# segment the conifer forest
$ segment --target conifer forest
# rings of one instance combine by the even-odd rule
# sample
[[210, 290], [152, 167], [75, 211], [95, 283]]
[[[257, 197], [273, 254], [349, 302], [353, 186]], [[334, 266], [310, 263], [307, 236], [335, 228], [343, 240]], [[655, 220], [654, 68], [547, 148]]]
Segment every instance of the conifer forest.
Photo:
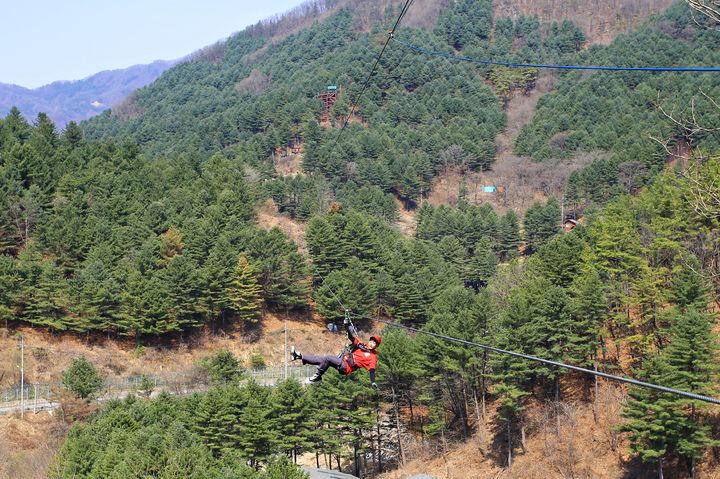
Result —
[[[293, 377], [270, 386], [254, 381], [230, 352], [210, 352], [201, 364], [210, 376], [208, 389], [187, 394], [138, 394], [101, 402], [91, 415], [74, 420], [46, 471], [50, 478], [305, 478], [296, 464], [339, 470], [361, 477], [389, 478], [409, 460], [406, 443], [421, 441], [439, 457], [460, 444], [478, 442], [475, 452], [508, 477], [525, 477], [512, 465], [531, 450], [526, 443], [540, 431], [534, 418], [542, 406], [560, 423], [563, 404], [581, 404], [597, 410], [598, 377], [442, 339], [450, 337], [719, 399], [720, 201], [720, 25], [694, 2], [678, 2], [604, 44], [593, 43], [572, 20], [546, 20], [534, 15], [501, 16], [491, 0], [461, 0], [432, 2], [312, 0], [284, 15], [259, 23], [191, 55], [116, 106], [89, 120], [57, 126], [44, 112], [28, 120], [17, 107], [0, 120], [0, 324], [8, 334], [30, 327], [50, 337], [107, 338], [139, 345], [162, 344], [235, 325], [260, 335], [268, 313], [340, 326], [348, 316], [361, 331], [381, 334], [375, 391], [363, 369], [347, 377], [330, 370], [319, 385], [307, 386]], [[716, 477], [720, 468], [720, 406], [641, 386], [616, 384], [621, 422], [594, 424], [615, 437], [625, 477]], [[496, 138], [508, 129], [507, 105], [534, 91], [541, 75], [553, 75], [553, 83], [519, 129], [507, 153], [569, 168], [579, 154], [595, 158], [571, 171], [559, 197], [538, 193], [529, 208], [502, 207], [471, 194], [464, 182], [452, 202], [431, 200], [448, 174], [490, 176], [503, 160]], [[100, 395], [94, 364], [77, 362], [61, 381], [85, 401]], [[712, 71], [596, 71], [512, 66], [464, 61], [457, 57], [513, 64], [716, 69]], [[259, 210], [267, 204], [303, 232], [301, 239], [259, 224]], [[317, 97], [330, 86], [338, 86], [336, 100], [328, 109]], [[549, 477], [598, 477], [578, 467]], [[298, 162], [289, 174], [278, 166], [290, 158]], [[413, 219], [410, 233], [397, 226], [407, 216]], [[447, 56], [430, 56], [398, 41]], [[386, 33], [403, 17], [390, 40]]]

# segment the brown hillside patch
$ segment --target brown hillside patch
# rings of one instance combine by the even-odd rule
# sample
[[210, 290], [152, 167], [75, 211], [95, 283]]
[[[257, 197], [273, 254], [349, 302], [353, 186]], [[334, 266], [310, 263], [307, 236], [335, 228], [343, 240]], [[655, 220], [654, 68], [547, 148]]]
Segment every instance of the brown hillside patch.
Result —
[[239, 92], [245, 92], [252, 95], [256, 95], [262, 92], [269, 86], [271, 82], [269, 77], [256, 69], [253, 69], [247, 77], [239, 81], [234, 85], [234, 89]]
[[289, 149], [291, 151], [297, 151], [297, 153], [292, 153], [288, 151], [288, 149], [284, 149], [279, 150], [280, 155], [276, 155], [276, 159], [274, 161], [275, 171], [282, 176], [294, 176], [298, 174], [304, 174], [302, 169], [303, 149], [302, 145], [301, 145], [293, 149]]
[[[460, 188], [465, 185], [468, 193], [467, 200], [473, 204], [490, 203], [501, 214], [510, 209], [521, 215], [535, 201], [545, 202], [550, 196], [561, 199], [567, 179], [572, 171], [578, 170], [589, 164], [595, 159], [604, 156], [604, 152], [579, 153], [569, 160], [552, 159], [541, 162], [536, 162], [527, 157], [512, 154], [512, 146], [523, 126], [532, 120], [540, 97], [551, 90], [556, 80], [554, 74], [542, 72], [533, 89], [526, 92], [515, 92], [506, 103], [507, 127], [496, 139], [496, 157], [491, 170], [480, 172], [469, 172], [463, 173], [456, 169], [451, 169], [441, 174], [434, 180], [427, 200], [434, 205], [444, 204], [457, 205]], [[483, 193], [483, 186], [496, 186], [497, 193]]]
[[30, 479], [37, 479], [46, 478], [48, 469], [53, 460], [61, 440], [65, 437], [68, 428], [47, 412], [40, 412], [36, 414], [27, 412], [24, 419], [20, 419], [19, 415], [0, 416], [0, 459], [0, 479], [13, 479], [17, 478]]
[[258, 212], [258, 226], [267, 230], [276, 227], [282, 231], [293, 241], [298, 245], [299, 250], [305, 253], [307, 252], [307, 246], [305, 238], [306, 225], [279, 213], [276, 205], [272, 199], [267, 199], [261, 206]]
[[418, 28], [433, 29], [438, 19], [440, 12], [450, 3], [449, 0], [415, 0], [408, 12], [403, 18], [402, 23], [403, 27], [413, 27]]
[[[555, 403], [531, 403], [526, 410], [526, 442], [524, 451], [519, 438], [516, 438], [512, 467], [507, 467], [505, 424], [497, 418], [497, 404], [489, 404], [487, 425], [484, 429], [486, 440], [480, 431], [465, 442], [453, 443], [439, 439], [431, 441], [418, 437], [406, 444], [407, 464], [397, 470], [379, 475], [379, 479], [402, 479], [423, 473], [439, 479], [470, 479], [493, 478], [520, 479], [582, 479], [653, 478], [652, 468], [635, 461], [628, 452], [627, 438], [613, 429], [623, 422], [621, 414], [625, 392], [613, 384], [601, 383], [597, 399], [594, 403], [572, 398], [578, 391], [565, 391], [569, 398], [557, 407]], [[719, 479], [720, 472], [709, 455], [702, 463], [700, 477]], [[688, 477], [675, 465], [668, 465], [665, 477]]]
[[613, 0], [577, 0], [573, 1], [559, 0], [495, 0], [494, 5], [494, 13], [496, 17], [511, 17], [515, 19], [521, 15], [531, 16], [536, 14], [542, 22], [561, 21], [567, 18], [579, 26], [586, 36], [589, 44], [609, 44], [621, 33], [628, 31], [638, 26], [650, 16], [661, 12], [673, 4], [675, 0], [627, 0], [620, 2]]
[[[16, 326], [11, 333], [21, 333], [26, 337], [25, 382], [30, 383], [59, 383], [62, 373], [70, 366], [72, 359], [82, 355], [98, 368], [105, 379], [110, 382], [144, 374], [162, 377], [169, 377], [193, 371], [198, 360], [215, 351], [228, 350], [236, 356], [243, 367], [249, 367], [251, 355], [261, 355], [268, 367], [284, 365], [284, 333], [287, 324], [289, 344], [296, 344], [300, 350], [308, 350], [318, 353], [335, 353], [345, 345], [345, 335], [329, 332], [323, 319], [314, 312], [284, 314], [271, 312], [266, 312], [258, 324], [247, 324], [237, 321], [218, 322], [211, 327], [161, 339], [150, 337], [139, 340], [106, 337], [102, 335], [50, 334], [46, 331], [24, 326]], [[9, 336], [0, 339], [0, 351], [16, 349], [16, 338]], [[13, 369], [18, 362], [10, 361], [1, 364], [5, 371]], [[17, 384], [7, 380], [2, 387], [9, 387], [20, 383], [17, 376]], [[33, 354], [33, 350], [43, 352], [40, 357]]]
[[410, 237], [414, 235], [417, 225], [414, 212], [405, 208], [405, 204], [395, 197], [395, 201], [398, 208], [399, 217], [394, 226], [406, 237]]

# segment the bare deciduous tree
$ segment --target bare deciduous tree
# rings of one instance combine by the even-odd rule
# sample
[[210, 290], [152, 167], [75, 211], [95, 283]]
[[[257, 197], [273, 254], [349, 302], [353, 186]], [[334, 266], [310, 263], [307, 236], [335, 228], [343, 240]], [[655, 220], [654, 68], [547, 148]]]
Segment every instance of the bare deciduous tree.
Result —
[[717, 22], [720, 22], [720, 0], [686, 0], [691, 7], [704, 15], [705, 15]]

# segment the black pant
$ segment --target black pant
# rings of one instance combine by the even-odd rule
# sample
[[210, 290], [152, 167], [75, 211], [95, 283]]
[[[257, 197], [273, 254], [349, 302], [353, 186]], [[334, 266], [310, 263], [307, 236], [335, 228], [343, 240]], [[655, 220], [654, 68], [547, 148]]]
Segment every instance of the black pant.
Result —
[[302, 363], [307, 364], [317, 365], [317, 374], [321, 376], [324, 374], [331, 365], [339, 370], [340, 366], [344, 363], [340, 357], [332, 355], [327, 355], [321, 356], [317, 355], [303, 354]]

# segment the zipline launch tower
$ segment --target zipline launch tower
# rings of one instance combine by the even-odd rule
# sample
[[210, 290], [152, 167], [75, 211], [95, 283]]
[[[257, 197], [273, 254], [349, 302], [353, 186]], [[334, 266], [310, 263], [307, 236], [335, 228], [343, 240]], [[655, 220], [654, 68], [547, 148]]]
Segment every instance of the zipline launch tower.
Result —
[[335, 85], [328, 85], [325, 90], [318, 94], [317, 97], [322, 101], [324, 109], [320, 119], [321, 122], [325, 122], [329, 121], [330, 117], [330, 111], [332, 107], [337, 100], [338, 87]]

